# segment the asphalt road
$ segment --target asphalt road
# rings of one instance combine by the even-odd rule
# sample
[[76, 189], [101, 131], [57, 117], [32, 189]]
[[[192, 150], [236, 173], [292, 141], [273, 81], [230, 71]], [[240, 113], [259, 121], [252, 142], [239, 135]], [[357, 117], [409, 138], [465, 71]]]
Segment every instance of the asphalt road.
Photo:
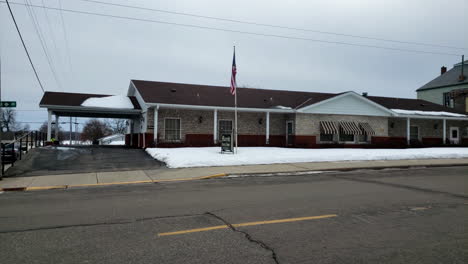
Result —
[[[468, 263], [468, 167], [342, 172], [290, 176], [227, 178], [175, 183], [136, 185], [0, 194], [0, 257], [2, 263], [256, 263]], [[316, 216], [320, 219], [303, 218]], [[282, 223], [273, 221], [285, 219]]]

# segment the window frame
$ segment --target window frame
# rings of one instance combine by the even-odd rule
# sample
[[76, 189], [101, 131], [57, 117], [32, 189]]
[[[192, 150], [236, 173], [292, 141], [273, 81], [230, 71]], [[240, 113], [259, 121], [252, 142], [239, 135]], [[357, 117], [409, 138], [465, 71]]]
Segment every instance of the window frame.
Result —
[[[355, 143], [356, 139], [355, 135], [353, 134], [347, 134], [341, 133], [341, 131], [339, 131], [340, 133], [338, 135], [338, 139], [340, 143]], [[344, 136], [351, 136], [354, 138], [350, 141], [346, 140], [342, 140], [341, 136], [343, 135]]]
[[[165, 141], [174, 142], [178, 142], [182, 141], [182, 121], [180, 117], [165, 117], [164, 120], [164, 139]], [[179, 120], [179, 132], [178, 139], [168, 139], [167, 136], [167, 128], [166, 121], [168, 120]]]
[[[335, 138], [335, 135], [337, 134], [328, 134], [320, 133], [319, 136], [319, 142], [324, 143], [333, 143]], [[325, 136], [331, 135], [331, 140], [322, 140], [322, 135], [327, 135]]]

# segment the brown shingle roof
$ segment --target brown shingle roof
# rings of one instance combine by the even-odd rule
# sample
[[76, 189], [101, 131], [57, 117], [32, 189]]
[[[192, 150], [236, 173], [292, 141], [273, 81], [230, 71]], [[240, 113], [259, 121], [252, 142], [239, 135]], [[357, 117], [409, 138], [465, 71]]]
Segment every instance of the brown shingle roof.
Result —
[[465, 113], [437, 104], [423, 100], [418, 99], [398, 98], [388, 97], [384, 97], [368, 96], [367, 98], [372, 101], [385, 107], [389, 109], [415, 110], [420, 111], [425, 111], [450, 112], [454, 113], [465, 114]]
[[[229, 87], [188, 84], [132, 80], [135, 86], [140, 93], [146, 103], [154, 103], [175, 104], [205, 106], [234, 107], [234, 97], [229, 92]], [[249, 108], [273, 108], [276, 106], [281, 106], [293, 108], [308, 105], [336, 96], [337, 94], [277, 90], [245, 88], [238, 88], [238, 107]]]
[[[93, 97], [106, 97], [112, 95], [92, 94], [75, 93], [53, 92], [45, 92], [40, 102], [40, 105], [46, 105], [69, 106], [80, 106], [87, 99]], [[137, 101], [135, 97], [129, 97], [133, 104], [135, 109], [141, 109], [141, 108]]]

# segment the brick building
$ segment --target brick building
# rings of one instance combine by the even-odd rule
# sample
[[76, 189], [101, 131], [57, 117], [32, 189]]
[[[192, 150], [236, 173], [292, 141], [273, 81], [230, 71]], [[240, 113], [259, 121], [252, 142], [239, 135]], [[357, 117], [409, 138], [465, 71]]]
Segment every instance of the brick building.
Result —
[[[423, 100], [360, 95], [352, 91], [339, 94], [242, 88], [238, 88], [238, 146], [271, 146], [317, 148], [322, 147], [404, 147], [409, 145], [418, 146], [437, 146], [445, 144], [468, 145], [468, 117], [462, 112]], [[107, 117], [127, 118], [131, 123], [126, 139], [126, 144], [138, 147], [150, 147], [211, 146], [218, 145], [221, 133], [232, 133], [234, 122], [234, 100], [227, 87], [173, 83], [131, 80], [127, 95], [134, 105], [134, 109], [126, 109], [107, 107], [85, 107], [80, 104], [89, 97], [106, 97], [99, 95], [46, 92], [39, 105], [48, 109], [50, 120], [52, 115], [83, 116], [90, 116], [99, 112], [98, 117]]]

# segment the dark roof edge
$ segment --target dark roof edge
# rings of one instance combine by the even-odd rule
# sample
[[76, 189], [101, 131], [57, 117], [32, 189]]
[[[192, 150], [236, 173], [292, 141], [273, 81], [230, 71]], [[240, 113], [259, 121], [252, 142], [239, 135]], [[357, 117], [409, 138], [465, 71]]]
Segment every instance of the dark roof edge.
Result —
[[434, 87], [422, 88], [422, 87], [417, 89], [416, 92], [421, 91], [429, 90], [434, 89], [450, 87], [455, 86], [464, 85], [468, 85], [468, 83], [466, 82], [460, 82], [462, 83], [458, 83], [449, 85], [438, 86]]
[[[220, 87], [229, 89], [230, 87], [231, 86], [211, 85], [202, 84], [190, 83], [181, 83], [171, 82], [159, 81], [139, 80], [131, 79], [130, 81], [134, 84], [135, 88], [138, 88], [136, 84], [132, 82], [135, 81], [147, 82], [160, 83], [165, 83], [169, 84], [182, 85], [212, 87]], [[319, 92], [300, 90], [293, 90], [273, 89], [260, 88], [246, 87], [241, 87], [237, 86], [237, 89], [251, 89], [269, 91], [289, 92], [308, 93], [313, 93], [328, 94], [335, 95], [339, 93], [333, 93]]]

